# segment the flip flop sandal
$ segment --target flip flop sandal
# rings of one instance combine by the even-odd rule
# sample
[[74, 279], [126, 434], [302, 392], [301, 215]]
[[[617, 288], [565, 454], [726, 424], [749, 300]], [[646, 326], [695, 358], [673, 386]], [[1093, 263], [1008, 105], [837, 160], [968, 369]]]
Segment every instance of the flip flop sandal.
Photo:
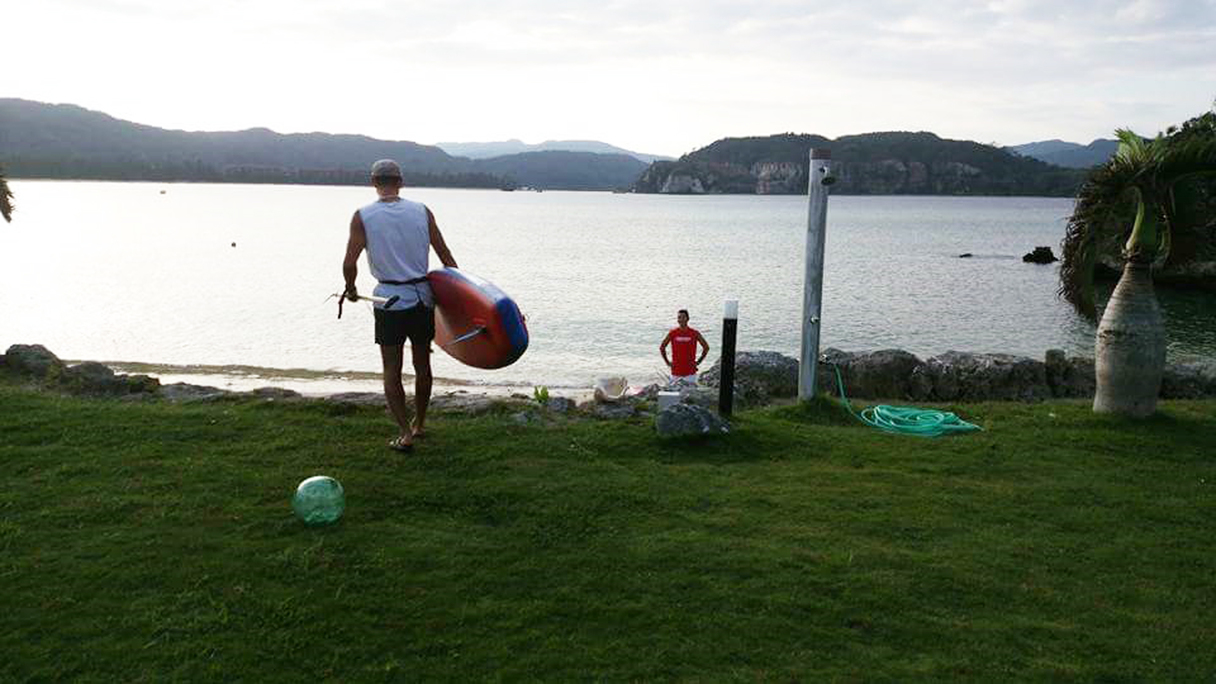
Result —
[[413, 453], [413, 444], [407, 442], [400, 436], [389, 441], [388, 445], [390, 449], [402, 453]]

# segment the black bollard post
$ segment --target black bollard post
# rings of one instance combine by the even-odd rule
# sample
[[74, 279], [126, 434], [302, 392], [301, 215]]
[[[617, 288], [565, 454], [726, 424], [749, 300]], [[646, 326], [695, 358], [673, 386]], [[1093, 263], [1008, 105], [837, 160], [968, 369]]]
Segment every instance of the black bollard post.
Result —
[[738, 307], [738, 300], [726, 300], [723, 322], [723, 334], [722, 349], [720, 359], [719, 414], [723, 417], [729, 418], [732, 414], [735, 366]]

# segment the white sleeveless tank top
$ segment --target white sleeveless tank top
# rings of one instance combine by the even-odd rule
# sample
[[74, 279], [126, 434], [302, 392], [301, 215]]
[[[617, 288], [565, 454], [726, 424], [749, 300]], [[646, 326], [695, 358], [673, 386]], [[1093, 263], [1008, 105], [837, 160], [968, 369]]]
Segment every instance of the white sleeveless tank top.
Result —
[[398, 296], [399, 300], [391, 308], [395, 310], [408, 309], [420, 301], [427, 306], [433, 306], [433, 299], [428, 285], [424, 282], [411, 285], [392, 285], [382, 281], [404, 282], [425, 276], [429, 269], [429, 221], [425, 205], [400, 198], [390, 202], [378, 201], [361, 208], [359, 212], [365, 231], [368, 265], [373, 276], [380, 282], [374, 290], [375, 296], [386, 297]]

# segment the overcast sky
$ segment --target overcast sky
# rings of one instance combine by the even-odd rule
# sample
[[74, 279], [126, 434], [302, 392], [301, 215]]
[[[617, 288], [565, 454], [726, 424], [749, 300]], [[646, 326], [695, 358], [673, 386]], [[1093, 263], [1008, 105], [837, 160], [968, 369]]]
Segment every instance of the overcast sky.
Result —
[[0, 96], [81, 105], [139, 123], [188, 130], [232, 130], [261, 126], [284, 132], [356, 133], [416, 142], [571, 139], [598, 139], [641, 152], [678, 155], [724, 137], [794, 131], [835, 136], [881, 130], [929, 130], [945, 137], [1011, 144], [1054, 138], [1086, 143], [1124, 126], [1146, 135], [1206, 111], [1216, 97], [1216, 0], [1021, 0], [906, 2], [891, 0], [800, 1], [642, 0], [474, 0], [454, 3], [408, 0], [1, 0], [0, 23], [4, 48]]

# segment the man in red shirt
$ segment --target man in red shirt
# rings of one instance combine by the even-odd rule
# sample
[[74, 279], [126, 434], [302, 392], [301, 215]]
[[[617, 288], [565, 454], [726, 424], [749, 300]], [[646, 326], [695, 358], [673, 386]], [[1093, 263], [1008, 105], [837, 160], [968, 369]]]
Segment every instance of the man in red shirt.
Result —
[[[660, 352], [667, 366], [671, 369], [673, 382], [696, 385], [698, 367], [709, 352], [709, 345], [701, 333], [695, 329], [688, 326], [689, 316], [687, 309], [680, 309], [677, 316], [678, 327], [671, 329], [660, 346]], [[670, 360], [666, 348], [670, 345], [673, 350]], [[698, 344], [700, 348], [700, 355], [694, 360]]]

